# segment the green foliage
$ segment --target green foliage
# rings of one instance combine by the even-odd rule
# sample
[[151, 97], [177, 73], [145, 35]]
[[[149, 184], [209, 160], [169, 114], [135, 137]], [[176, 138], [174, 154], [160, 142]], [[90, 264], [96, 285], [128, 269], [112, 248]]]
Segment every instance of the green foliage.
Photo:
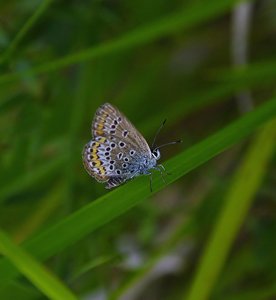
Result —
[[[262, 182], [267, 166], [270, 161], [275, 149], [276, 133], [276, 119], [268, 123], [261, 132], [254, 143], [245, 155], [245, 160], [241, 165], [240, 169], [236, 173], [233, 183], [226, 196], [226, 201], [225, 206], [220, 215], [201, 262], [201, 264], [190, 293], [185, 299], [192, 300], [208, 299], [211, 292], [212, 288], [225, 261], [235, 237], [243, 222], [251, 205], [257, 190]], [[260, 147], [263, 150], [260, 152]]]
[[13, 244], [6, 234], [2, 231], [0, 231], [0, 250], [3, 255], [7, 256], [12, 263], [16, 266], [18, 270], [28, 278], [46, 295], [51, 299], [67, 299], [72, 300], [77, 299], [72, 293], [57, 280], [53, 274], [51, 274], [30, 256], [20, 248]]
[[[101, 292], [109, 299], [208, 299], [271, 299], [276, 296], [275, 233], [275, 156], [273, 150], [276, 123], [265, 123], [276, 117], [275, 82], [276, 65], [274, 33], [275, 4], [272, 10], [267, 0], [254, 11], [249, 47], [251, 51], [250, 64], [234, 68], [229, 57], [233, 37], [230, 29], [235, 0], [187, 1], [109, 1], [62, 1], [12, 0], [0, 4], [1, 27], [0, 32], [0, 152], [0, 250], [4, 257], [0, 259], [0, 299], [41, 299], [42, 294], [54, 299], [83, 298], [87, 295], [96, 299]], [[84, 144], [91, 138], [90, 128], [95, 109], [104, 102], [109, 102], [119, 107], [145, 136], [149, 142], [165, 117], [168, 121], [157, 140], [160, 144], [181, 138], [182, 144], [162, 149], [162, 159], [169, 174], [165, 185], [158, 173], [153, 175], [153, 193], [149, 192], [149, 177], [139, 177], [111, 191], [105, 190], [103, 186], [87, 175], [82, 165], [81, 154]], [[247, 93], [254, 105], [254, 110], [243, 115], [239, 110], [241, 99]], [[176, 265], [167, 259], [171, 256], [179, 260]], [[162, 264], [166, 259], [170, 262], [167, 270]], [[251, 143], [251, 138], [259, 130], [258, 137]]]

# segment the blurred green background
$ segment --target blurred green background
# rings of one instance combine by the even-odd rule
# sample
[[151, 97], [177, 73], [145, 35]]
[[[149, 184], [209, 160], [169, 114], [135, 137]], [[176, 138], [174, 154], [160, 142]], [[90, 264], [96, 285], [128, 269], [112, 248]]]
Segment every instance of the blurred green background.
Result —
[[[0, 2], [0, 221], [3, 235], [0, 239], [0, 299], [87, 299], [99, 300], [110, 299], [157, 299], [276, 300], [276, 217], [275, 121], [269, 121], [276, 115], [275, 94], [276, 52], [276, 2], [272, 0], [245, 2], [226, 0], [195, 1], [95, 0], [71, 1], [12, 0]], [[88, 175], [82, 166], [81, 149], [91, 138], [90, 125], [97, 107], [107, 101], [117, 106], [143, 134], [150, 143], [157, 129], [166, 117], [167, 122], [158, 139], [158, 144], [182, 138], [182, 144], [162, 149], [162, 160], [170, 173], [165, 187], [158, 173], [154, 177], [154, 192], [150, 194], [148, 178], [139, 178], [111, 192]], [[39, 268], [49, 270], [49, 278], [38, 271], [21, 253], [22, 249]], [[58, 276], [57, 286], [51, 283]], [[229, 131], [223, 129], [230, 124]], [[12, 248], [15, 243], [22, 246]]]

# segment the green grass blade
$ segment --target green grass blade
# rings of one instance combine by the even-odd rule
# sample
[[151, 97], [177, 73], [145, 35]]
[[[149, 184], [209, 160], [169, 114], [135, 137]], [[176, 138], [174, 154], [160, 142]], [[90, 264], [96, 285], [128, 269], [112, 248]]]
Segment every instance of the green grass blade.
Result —
[[16, 35], [14, 39], [6, 50], [3, 54], [0, 60], [0, 63], [2, 63], [9, 59], [12, 54], [18, 45], [35, 24], [37, 21], [49, 6], [53, 0], [45, 0], [41, 2], [41, 3], [34, 13], [21, 28], [17, 34]]
[[[57, 253], [66, 247], [73, 244], [89, 233], [124, 213], [138, 203], [152, 195], [149, 189], [148, 177], [140, 177], [106, 194], [97, 200], [87, 205], [55, 225], [23, 244], [30, 253], [41, 259], [45, 259]], [[246, 137], [266, 121], [276, 115], [276, 99], [272, 99], [255, 110], [242, 117], [217, 133], [192, 147], [166, 162], [164, 166], [173, 174], [167, 178], [168, 182], [175, 181], [184, 175], [223, 151]], [[16, 271], [3, 259], [0, 263], [0, 277], [3, 278], [2, 283], [11, 279], [16, 275]], [[159, 175], [154, 178], [154, 193], [165, 186]]]
[[244, 161], [235, 176], [232, 184], [226, 197], [226, 202], [212, 234], [203, 256], [194, 280], [188, 297], [184, 296], [186, 300], [202, 300], [209, 299], [210, 295], [229, 252], [237, 233], [241, 226], [245, 218], [256, 193], [264, 177], [268, 164], [274, 153], [276, 137], [276, 119], [266, 125], [259, 134], [246, 155]]
[[94, 58], [104, 56], [102, 55], [111, 54], [142, 45], [182, 29], [188, 29], [220, 14], [226, 11], [238, 1], [236, 0], [226, 0], [222, 1], [218, 0], [214, 0], [204, 3], [204, 9], [202, 9], [202, 3], [197, 3], [185, 8], [185, 10], [163, 18], [151, 24], [147, 24], [147, 25], [132, 31], [112, 41], [107, 42], [97, 46], [92, 47], [75, 54], [71, 54], [60, 59], [57, 59], [40, 65], [24, 72], [8, 74], [0, 76], [0, 83], [10, 82], [18, 79], [25, 75], [30, 75], [39, 74], [56, 70], [74, 64]]
[[71, 291], [64, 286], [58, 279], [45, 268], [41, 265], [27, 253], [19, 247], [12, 242], [6, 233], [0, 230], [0, 252], [8, 258], [16, 267], [19, 271], [23, 274], [43, 293], [51, 299], [62, 300], [66, 299], [71, 300], [76, 300], [77, 298], [73, 295]]

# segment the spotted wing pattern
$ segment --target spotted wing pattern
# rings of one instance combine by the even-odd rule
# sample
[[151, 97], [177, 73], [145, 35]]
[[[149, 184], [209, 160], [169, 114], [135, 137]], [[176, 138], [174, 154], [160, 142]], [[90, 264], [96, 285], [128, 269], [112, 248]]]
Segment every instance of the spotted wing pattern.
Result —
[[85, 168], [90, 175], [100, 182], [107, 182], [106, 188], [111, 188], [119, 185], [132, 177], [136, 176], [139, 165], [142, 156], [151, 156], [151, 151], [146, 141], [125, 116], [116, 108], [110, 104], [106, 103], [97, 109], [92, 125], [92, 133], [93, 139], [85, 147], [83, 153], [83, 160]]
[[121, 139], [126, 140], [126, 142], [135, 145], [140, 148], [142, 152], [150, 153], [151, 151], [145, 139], [125, 116], [116, 108], [109, 103], [105, 103], [97, 109], [94, 119], [92, 123], [92, 136], [95, 137], [97, 136], [116, 137], [120, 140]]

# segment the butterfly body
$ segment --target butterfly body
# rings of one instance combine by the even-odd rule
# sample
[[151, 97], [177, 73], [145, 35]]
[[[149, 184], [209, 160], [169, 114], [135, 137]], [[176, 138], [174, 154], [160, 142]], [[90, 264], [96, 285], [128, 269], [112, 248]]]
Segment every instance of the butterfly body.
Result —
[[106, 103], [99, 107], [92, 123], [92, 133], [93, 139], [85, 145], [83, 152], [83, 159], [84, 165], [88, 173], [98, 181], [106, 183], [106, 188], [113, 188], [139, 175], [151, 175], [151, 169], [156, 169], [160, 170], [157, 165], [157, 161], [160, 157], [159, 149], [152, 151], [144, 138], [125, 116], [116, 108], [110, 104]]

